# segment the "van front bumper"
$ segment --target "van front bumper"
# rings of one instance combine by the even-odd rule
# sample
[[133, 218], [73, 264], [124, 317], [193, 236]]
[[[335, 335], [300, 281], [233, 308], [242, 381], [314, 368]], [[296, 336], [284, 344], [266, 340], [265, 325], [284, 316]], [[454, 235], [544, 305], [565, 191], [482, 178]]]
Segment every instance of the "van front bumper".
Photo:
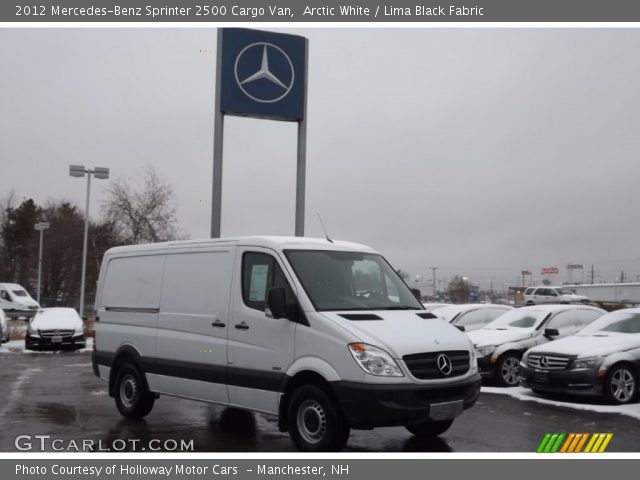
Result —
[[603, 379], [597, 376], [597, 369], [561, 370], [544, 370], [531, 368], [520, 363], [520, 384], [525, 387], [538, 391], [552, 393], [565, 393], [581, 395], [601, 395], [603, 391]]
[[479, 373], [470, 377], [461, 381], [454, 381], [445, 385], [367, 384], [341, 381], [332, 383], [346, 419], [352, 428], [359, 429], [366, 429], [387, 426], [401, 426], [415, 424], [433, 420], [430, 415], [431, 405], [457, 401], [462, 400], [464, 409], [472, 407], [480, 395], [481, 379]]

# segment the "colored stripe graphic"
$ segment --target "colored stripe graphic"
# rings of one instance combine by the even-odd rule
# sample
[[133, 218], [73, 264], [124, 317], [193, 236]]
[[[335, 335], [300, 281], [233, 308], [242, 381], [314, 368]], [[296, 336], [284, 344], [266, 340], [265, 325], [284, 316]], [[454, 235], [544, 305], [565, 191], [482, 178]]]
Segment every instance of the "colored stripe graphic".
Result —
[[613, 433], [571, 433], [567, 434], [563, 433], [552, 432], [545, 435], [535, 451], [538, 453], [578, 453], [583, 452], [584, 447], [584, 453], [603, 453], [613, 437]]

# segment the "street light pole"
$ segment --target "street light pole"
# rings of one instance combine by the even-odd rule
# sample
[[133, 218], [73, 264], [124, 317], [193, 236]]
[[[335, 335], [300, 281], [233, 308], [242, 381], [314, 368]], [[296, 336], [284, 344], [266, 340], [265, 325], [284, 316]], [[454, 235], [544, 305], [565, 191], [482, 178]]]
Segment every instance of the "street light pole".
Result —
[[92, 175], [99, 179], [105, 179], [109, 178], [109, 168], [97, 167], [93, 169], [87, 169], [83, 166], [75, 165], [70, 165], [70, 175], [74, 177], [83, 177], [87, 174], [86, 204], [85, 209], [85, 219], [83, 245], [82, 260], [81, 283], [80, 290], [79, 313], [82, 318], [84, 314], [85, 289], [86, 273], [86, 267], [88, 239], [89, 214], [90, 200], [90, 195], [91, 179]]
[[433, 267], [429, 267], [433, 272], [433, 293], [434, 297], [435, 297], [437, 293], [436, 288], [436, 270], [438, 270], [440, 268], [437, 266]]
[[39, 232], [39, 245], [38, 266], [37, 289], [37, 298], [36, 300], [39, 306], [40, 304], [41, 282], [42, 259], [43, 253], [43, 236], [44, 230], [48, 229], [51, 225], [47, 222], [40, 222], [34, 225], [34, 229]]

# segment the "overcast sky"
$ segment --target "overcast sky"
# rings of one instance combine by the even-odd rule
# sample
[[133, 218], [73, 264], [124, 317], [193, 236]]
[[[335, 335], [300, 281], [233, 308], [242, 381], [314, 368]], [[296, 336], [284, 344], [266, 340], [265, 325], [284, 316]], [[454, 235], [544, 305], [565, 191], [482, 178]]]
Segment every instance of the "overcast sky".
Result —
[[[593, 264], [604, 280], [613, 281], [621, 268], [633, 280], [640, 272], [638, 185], [640, 174], [640, 29], [339, 29], [317, 28], [286, 30], [310, 38], [306, 236], [323, 236], [315, 212], [320, 212], [332, 237], [368, 244], [383, 252], [396, 267], [431, 278], [428, 266], [439, 265], [438, 279], [460, 274], [485, 287], [491, 278], [497, 287], [517, 281], [521, 269], [530, 269], [538, 279], [541, 267], [560, 266], [563, 282], [567, 263]], [[146, 164], [153, 164], [178, 193], [180, 228], [193, 238], [209, 236], [216, 29], [71, 29], [0, 29], [0, 196], [14, 188], [18, 198], [31, 197], [38, 201], [65, 198], [83, 206], [86, 182], [68, 176], [68, 164], [110, 167], [112, 177], [134, 176]], [[294, 234], [296, 124], [226, 117], [222, 236], [253, 234]], [[106, 181], [93, 181], [91, 216], [97, 216]]]

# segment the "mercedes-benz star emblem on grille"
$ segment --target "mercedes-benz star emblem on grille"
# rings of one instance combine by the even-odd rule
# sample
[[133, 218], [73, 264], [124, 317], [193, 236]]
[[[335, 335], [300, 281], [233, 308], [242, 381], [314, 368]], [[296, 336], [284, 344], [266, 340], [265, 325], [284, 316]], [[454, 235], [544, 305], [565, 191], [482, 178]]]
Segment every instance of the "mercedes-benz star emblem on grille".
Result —
[[441, 373], [446, 376], [450, 374], [452, 370], [452, 365], [451, 361], [447, 355], [443, 354], [439, 354], [436, 360], [436, 364]]
[[60, 335], [60, 331], [57, 330], [53, 332], [54, 337], [55, 336], [59, 336]]
[[[235, 79], [238, 86], [244, 94], [253, 100], [260, 103], [274, 103], [285, 97], [291, 90], [294, 84], [294, 68], [290, 57], [279, 47], [273, 44], [264, 42], [257, 42], [247, 46], [240, 52], [236, 58], [234, 67]], [[260, 80], [268, 82], [276, 87], [265, 90], [261, 88]], [[255, 63], [258, 58], [254, 49], [261, 49], [261, 64]], [[247, 70], [254, 73], [246, 76]], [[245, 73], [242, 79], [241, 72]], [[275, 65], [278, 69], [274, 70]]]
[[539, 365], [542, 367], [546, 367], [548, 364], [548, 360], [546, 356], [542, 356], [541, 358], [540, 356]]

